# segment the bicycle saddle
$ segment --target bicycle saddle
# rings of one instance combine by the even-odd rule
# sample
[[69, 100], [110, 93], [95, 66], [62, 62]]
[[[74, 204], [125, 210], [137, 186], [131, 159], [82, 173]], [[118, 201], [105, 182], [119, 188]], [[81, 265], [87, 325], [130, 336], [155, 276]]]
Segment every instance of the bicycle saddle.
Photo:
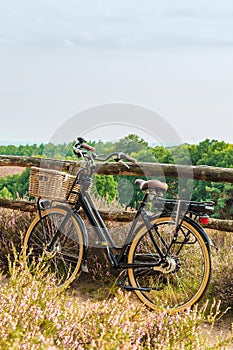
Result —
[[144, 191], [148, 189], [159, 189], [167, 191], [168, 187], [169, 186], [165, 183], [158, 180], [150, 180], [146, 181], [141, 179], [136, 179], [135, 181], [135, 185], [139, 186], [140, 189]]

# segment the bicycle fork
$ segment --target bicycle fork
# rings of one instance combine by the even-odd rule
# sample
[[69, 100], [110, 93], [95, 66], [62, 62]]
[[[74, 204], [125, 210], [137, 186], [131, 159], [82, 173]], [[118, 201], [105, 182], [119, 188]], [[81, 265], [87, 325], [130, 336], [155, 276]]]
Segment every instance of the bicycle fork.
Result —
[[43, 234], [45, 238], [45, 242], [47, 243], [46, 250], [46, 251], [50, 253], [51, 252], [54, 250], [59, 238], [64, 230], [65, 226], [67, 222], [70, 218], [71, 215], [68, 211], [66, 215], [64, 218], [57, 229], [53, 237], [49, 241], [47, 237], [47, 232], [46, 234], [45, 229], [43, 223], [42, 226]]

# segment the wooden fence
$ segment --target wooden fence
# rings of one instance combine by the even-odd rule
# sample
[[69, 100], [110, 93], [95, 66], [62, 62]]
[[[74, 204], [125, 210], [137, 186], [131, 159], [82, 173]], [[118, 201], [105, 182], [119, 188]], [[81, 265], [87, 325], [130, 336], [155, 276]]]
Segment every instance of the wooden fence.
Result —
[[[191, 166], [170, 164], [150, 163], [139, 163], [135, 164], [127, 163], [127, 167], [121, 163], [98, 163], [97, 165], [96, 172], [101, 175], [125, 175], [144, 176], [158, 176], [162, 174], [166, 177], [175, 178], [192, 178], [198, 180], [217, 182], [224, 182], [233, 183], [233, 168], [222, 168], [207, 166]], [[29, 167], [34, 166], [52, 169], [57, 169], [67, 171], [72, 174], [76, 174], [77, 170], [83, 165], [83, 161], [78, 162], [69, 160], [59, 161], [61, 160], [44, 159], [24, 156], [6, 156], [0, 155], [0, 166], [14, 166]], [[0, 207], [10, 208], [13, 209], [32, 212], [36, 210], [35, 203], [23, 201], [13, 201], [0, 198]], [[119, 221], [131, 221], [135, 213], [126, 211], [109, 211], [100, 210], [102, 216], [104, 220]], [[225, 231], [229, 231], [233, 232], [233, 220], [227, 220], [211, 219], [208, 225], [208, 227]]]
[[[191, 166], [170, 164], [152, 163], [140, 163], [135, 164], [127, 163], [129, 167], [128, 169], [123, 163], [100, 163], [97, 164], [96, 173], [103, 175], [111, 175], [109, 174], [118, 175], [155, 176], [163, 174], [167, 177], [175, 178], [179, 177], [188, 178], [193, 178], [199, 180], [217, 182], [226, 182], [233, 183], [233, 168], [221, 168], [209, 166]], [[22, 156], [6, 156], [0, 155], [0, 166], [15, 166], [28, 167], [35, 166], [53, 169], [65, 170], [72, 174], [76, 173], [77, 171], [83, 163], [82, 161], [78, 162], [69, 160], [60, 161], [60, 160], [45, 159]]]

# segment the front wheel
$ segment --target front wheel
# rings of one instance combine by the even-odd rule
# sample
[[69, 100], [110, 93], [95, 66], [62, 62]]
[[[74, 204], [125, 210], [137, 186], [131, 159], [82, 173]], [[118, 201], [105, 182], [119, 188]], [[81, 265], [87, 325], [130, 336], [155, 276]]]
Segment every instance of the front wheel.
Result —
[[[31, 224], [25, 236], [23, 243], [23, 256], [27, 266], [31, 272], [37, 263], [41, 263], [45, 270], [54, 275], [56, 285], [62, 289], [68, 286], [75, 278], [80, 270], [81, 265], [84, 253], [83, 227], [79, 221], [81, 219], [77, 217], [65, 208], [53, 207], [41, 213], [41, 219], [38, 214]], [[60, 231], [52, 247], [48, 249], [49, 244], [57, 231]]]
[[[129, 250], [128, 259], [128, 264], [137, 264], [133, 267], [128, 269], [128, 273], [129, 281], [139, 299], [148, 307], [155, 310], [166, 310], [170, 312], [181, 311], [191, 306], [200, 300], [207, 288], [210, 280], [211, 272], [211, 262], [209, 245], [206, 242], [201, 228], [189, 219], [184, 219], [181, 224], [176, 242], [170, 245], [174, 236], [175, 224], [174, 220], [168, 216], [155, 219], [151, 222], [152, 228], [149, 232], [145, 225], [141, 226], [132, 243]], [[166, 259], [161, 259], [153, 241], [153, 237], [162, 253], [166, 255]]]

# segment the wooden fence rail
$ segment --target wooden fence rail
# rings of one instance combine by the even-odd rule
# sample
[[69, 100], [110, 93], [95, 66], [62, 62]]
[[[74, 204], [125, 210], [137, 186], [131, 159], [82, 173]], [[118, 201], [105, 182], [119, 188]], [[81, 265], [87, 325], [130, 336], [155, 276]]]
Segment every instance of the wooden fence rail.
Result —
[[[209, 166], [191, 166], [170, 164], [148, 163], [138, 163], [135, 165], [127, 162], [128, 167], [121, 163], [100, 163], [97, 164], [96, 173], [103, 175], [115, 175], [156, 176], [164, 175], [165, 177], [176, 178], [192, 178], [198, 180], [217, 182], [224, 182], [233, 183], [233, 168], [221, 168]], [[83, 165], [83, 161], [62, 160], [44, 159], [32, 157], [20, 156], [6, 156], [0, 155], [0, 166], [13, 166], [30, 167], [34, 166], [67, 171], [72, 174], [76, 174], [78, 169]], [[32, 212], [36, 210], [36, 206], [34, 202], [8, 200], [0, 198], [0, 207], [9, 208], [17, 210]], [[115, 221], [131, 221], [134, 216], [134, 212], [122, 211], [99, 210], [104, 220]], [[233, 232], [233, 221], [214, 219], [211, 218], [208, 227], [225, 231]]]
[[[105, 209], [100, 209], [99, 211], [104, 221], [128, 222], [132, 221], [134, 217], [136, 212], [132, 211], [126, 211], [122, 210], [120, 211]], [[0, 207], [28, 212], [36, 212], [36, 202], [17, 200], [17, 201], [6, 199], [0, 198]], [[207, 228], [219, 230], [224, 231], [233, 232], [233, 220], [222, 220], [218, 219], [210, 218], [208, 224], [204, 226]]]
[[[0, 207], [27, 212], [36, 212], [36, 203], [32, 201], [18, 200], [13, 200], [0, 198]], [[107, 221], [113, 221], [128, 222], [132, 221], [134, 217], [136, 212], [134, 211], [123, 211], [125, 210], [120, 211], [105, 209], [100, 209], [99, 211], [103, 219]]]
[[[233, 183], [233, 168], [221, 168], [209, 166], [191, 166], [171, 164], [149, 163], [138, 163], [135, 165], [127, 162], [128, 168], [122, 163], [100, 163], [97, 163], [96, 173], [103, 175], [118, 175], [155, 176], [164, 175], [165, 177], [178, 178], [191, 178], [199, 180], [215, 182], [226, 182]], [[62, 161], [58, 160], [46, 159], [22, 156], [6, 156], [0, 155], [0, 166], [14, 166], [29, 167], [34, 166], [68, 171], [72, 174], [76, 173], [79, 168], [83, 165], [83, 161], [76, 161], [66, 160]]]

